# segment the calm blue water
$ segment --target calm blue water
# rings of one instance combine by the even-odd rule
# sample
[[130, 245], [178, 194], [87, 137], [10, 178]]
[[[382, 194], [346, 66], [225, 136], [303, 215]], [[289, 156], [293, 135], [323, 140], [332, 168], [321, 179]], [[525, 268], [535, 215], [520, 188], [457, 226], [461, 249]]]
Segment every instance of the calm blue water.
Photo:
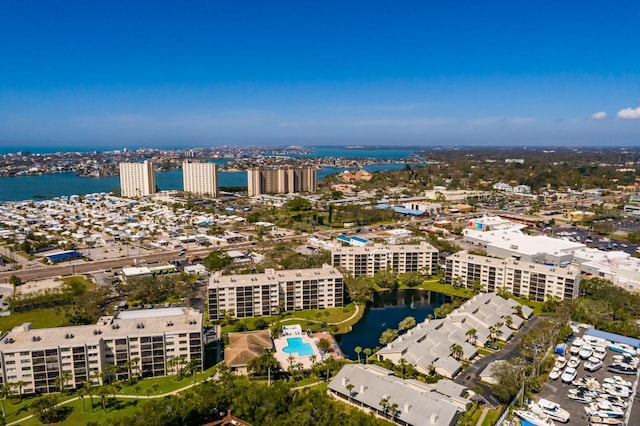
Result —
[[[108, 192], [118, 189], [120, 184], [118, 176], [102, 177], [98, 178], [88, 177], [79, 177], [72, 173], [65, 173], [45, 175], [0, 177], [0, 201], [18, 201], [30, 199], [35, 195], [41, 195], [47, 197], [55, 197], [67, 195]], [[162, 190], [181, 190], [183, 187], [182, 170], [172, 170], [156, 173], [156, 184]], [[219, 172], [219, 186], [247, 186], [247, 174], [243, 171], [236, 172]], [[392, 170], [404, 167], [400, 162], [396, 164], [377, 164], [363, 167], [368, 171]], [[348, 169], [328, 167], [318, 170], [317, 176], [318, 180], [323, 180], [327, 175], [341, 172]], [[214, 161], [221, 164], [229, 160], [224, 159]]]
[[353, 349], [358, 346], [372, 349], [381, 345], [379, 339], [383, 331], [389, 328], [397, 329], [400, 321], [409, 316], [414, 317], [418, 323], [424, 321], [428, 315], [433, 314], [434, 309], [445, 303], [451, 301], [449, 297], [440, 293], [416, 289], [401, 289], [394, 291], [379, 292], [375, 294], [373, 304], [369, 307], [360, 321], [354, 325], [350, 332], [336, 337], [342, 351], [348, 359], [357, 360], [357, 355]]
[[310, 343], [304, 343], [302, 338], [298, 337], [292, 338], [287, 338], [288, 346], [283, 347], [282, 351], [289, 354], [295, 353], [299, 356], [311, 356], [316, 354], [312, 347]]

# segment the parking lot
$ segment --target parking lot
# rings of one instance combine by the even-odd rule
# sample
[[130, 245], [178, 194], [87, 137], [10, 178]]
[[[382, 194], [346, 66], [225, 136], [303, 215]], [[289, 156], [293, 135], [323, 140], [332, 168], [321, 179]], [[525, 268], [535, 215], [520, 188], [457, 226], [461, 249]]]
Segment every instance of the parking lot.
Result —
[[[569, 390], [577, 387], [571, 384], [564, 384], [560, 378], [554, 380], [548, 380], [538, 396], [539, 398], [543, 398], [557, 403], [571, 414], [569, 424], [584, 425], [589, 425], [589, 420], [584, 408], [587, 404], [581, 403], [568, 398]], [[576, 377], [578, 379], [582, 377], [589, 376], [594, 377], [600, 384], [604, 383], [604, 378], [610, 378], [617, 375], [630, 382], [634, 383], [634, 389], [637, 387], [638, 375], [625, 375], [608, 372], [606, 368], [614, 362], [613, 356], [617, 354], [607, 348], [607, 354], [603, 362], [603, 367], [594, 372], [589, 372], [584, 369], [584, 360], [581, 359], [580, 365], [577, 369], [578, 373]], [[626, 408], [626, 415], [631, 409], [631, 414], [629, 420], [628, 425], [640, 425], [640, 410], [637, 405], [636, 400], [638, 399], [637, 394], [633, 400], [626, 398], [631, 406]], [[572, 356], [568, 351], [565, 357], [568, 359]]]

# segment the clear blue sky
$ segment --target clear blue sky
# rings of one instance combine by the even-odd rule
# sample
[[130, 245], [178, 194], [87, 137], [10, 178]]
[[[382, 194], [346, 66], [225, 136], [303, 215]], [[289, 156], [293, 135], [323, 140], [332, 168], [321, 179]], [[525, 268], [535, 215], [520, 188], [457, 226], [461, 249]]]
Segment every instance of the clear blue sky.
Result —
[[184, 146], [257, 144], [556, 145], [640, 145], [640, 1], [557, 1], [293, 1], [73, 1], [1, 1], [0, 7], [0, 146], [41, 145]]

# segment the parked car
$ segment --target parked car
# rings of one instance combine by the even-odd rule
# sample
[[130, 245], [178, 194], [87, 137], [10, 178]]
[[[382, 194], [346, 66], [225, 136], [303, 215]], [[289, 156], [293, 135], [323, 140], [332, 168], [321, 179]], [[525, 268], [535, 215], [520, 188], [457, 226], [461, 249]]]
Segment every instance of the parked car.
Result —
[[498, 350], [499, 348], [497, 344], [490, 342], [486, 342], [484, 346], [489, 349]]

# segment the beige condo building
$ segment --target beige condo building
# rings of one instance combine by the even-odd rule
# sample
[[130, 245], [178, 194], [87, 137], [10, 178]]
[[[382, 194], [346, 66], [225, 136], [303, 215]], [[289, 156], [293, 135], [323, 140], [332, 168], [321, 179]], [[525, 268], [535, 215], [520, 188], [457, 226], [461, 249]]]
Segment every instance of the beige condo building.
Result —
[[248, 179], [248, 196], [254, 196], [264, 194], [275, 194], [309, 192], [313, 192], [317, 189], [316, 174], [316, 169], [312, 167], [282, 167], [280, 168], [260, 168], [250, 169], [247, 171]]
[[234, 318], [240, 318], [275, 315], [281, 308], [287, 311], [310, 309], [319, 309], [343, 306], [343, 299], [344, 287], [342, 274], [336, 269], [326, 264], [321, 268], [290, 270], [279, 270], [269, 269], [260, 274], [247, 274], [227, 276], [214, 276], [209, 279], [208, 292], [209, 320], [222, 320], [227, 312], [233, 312]]
[[183, 174], [183, 188], [185, 192], [192, 193], [198, 195], [214, 197], [218, 197], [218, 166], [214, 163], [207, 163], [184, 161], [182, 166]]
[[119, 163], [120, 176], [121, 195], [125, 197], [141, 197], [156, 193], [156, 183], [153, 162], [146, 160], [141, 163]]
[[87, 381], [98, 384], [103, 380], [100, 374], [104, 372], [119, 380], [126, 380], [131, 376], [151, 377], [164, 376], [184, 369], [192, 359], [200, 370], [203, 366], [203, 314], [191, 308], [165, 308], [161, 309], [122, 311], [117, 317], [109, 316], [100, 318], [97, 324], [54, 328], [32, 329], [30, 323], [23, 324], [6, 333], [0, 341], [0, 386], [6, 383], [23, 383], [22, 394], [59, 392], [61, 386], [67, 389], [78, 389]]

